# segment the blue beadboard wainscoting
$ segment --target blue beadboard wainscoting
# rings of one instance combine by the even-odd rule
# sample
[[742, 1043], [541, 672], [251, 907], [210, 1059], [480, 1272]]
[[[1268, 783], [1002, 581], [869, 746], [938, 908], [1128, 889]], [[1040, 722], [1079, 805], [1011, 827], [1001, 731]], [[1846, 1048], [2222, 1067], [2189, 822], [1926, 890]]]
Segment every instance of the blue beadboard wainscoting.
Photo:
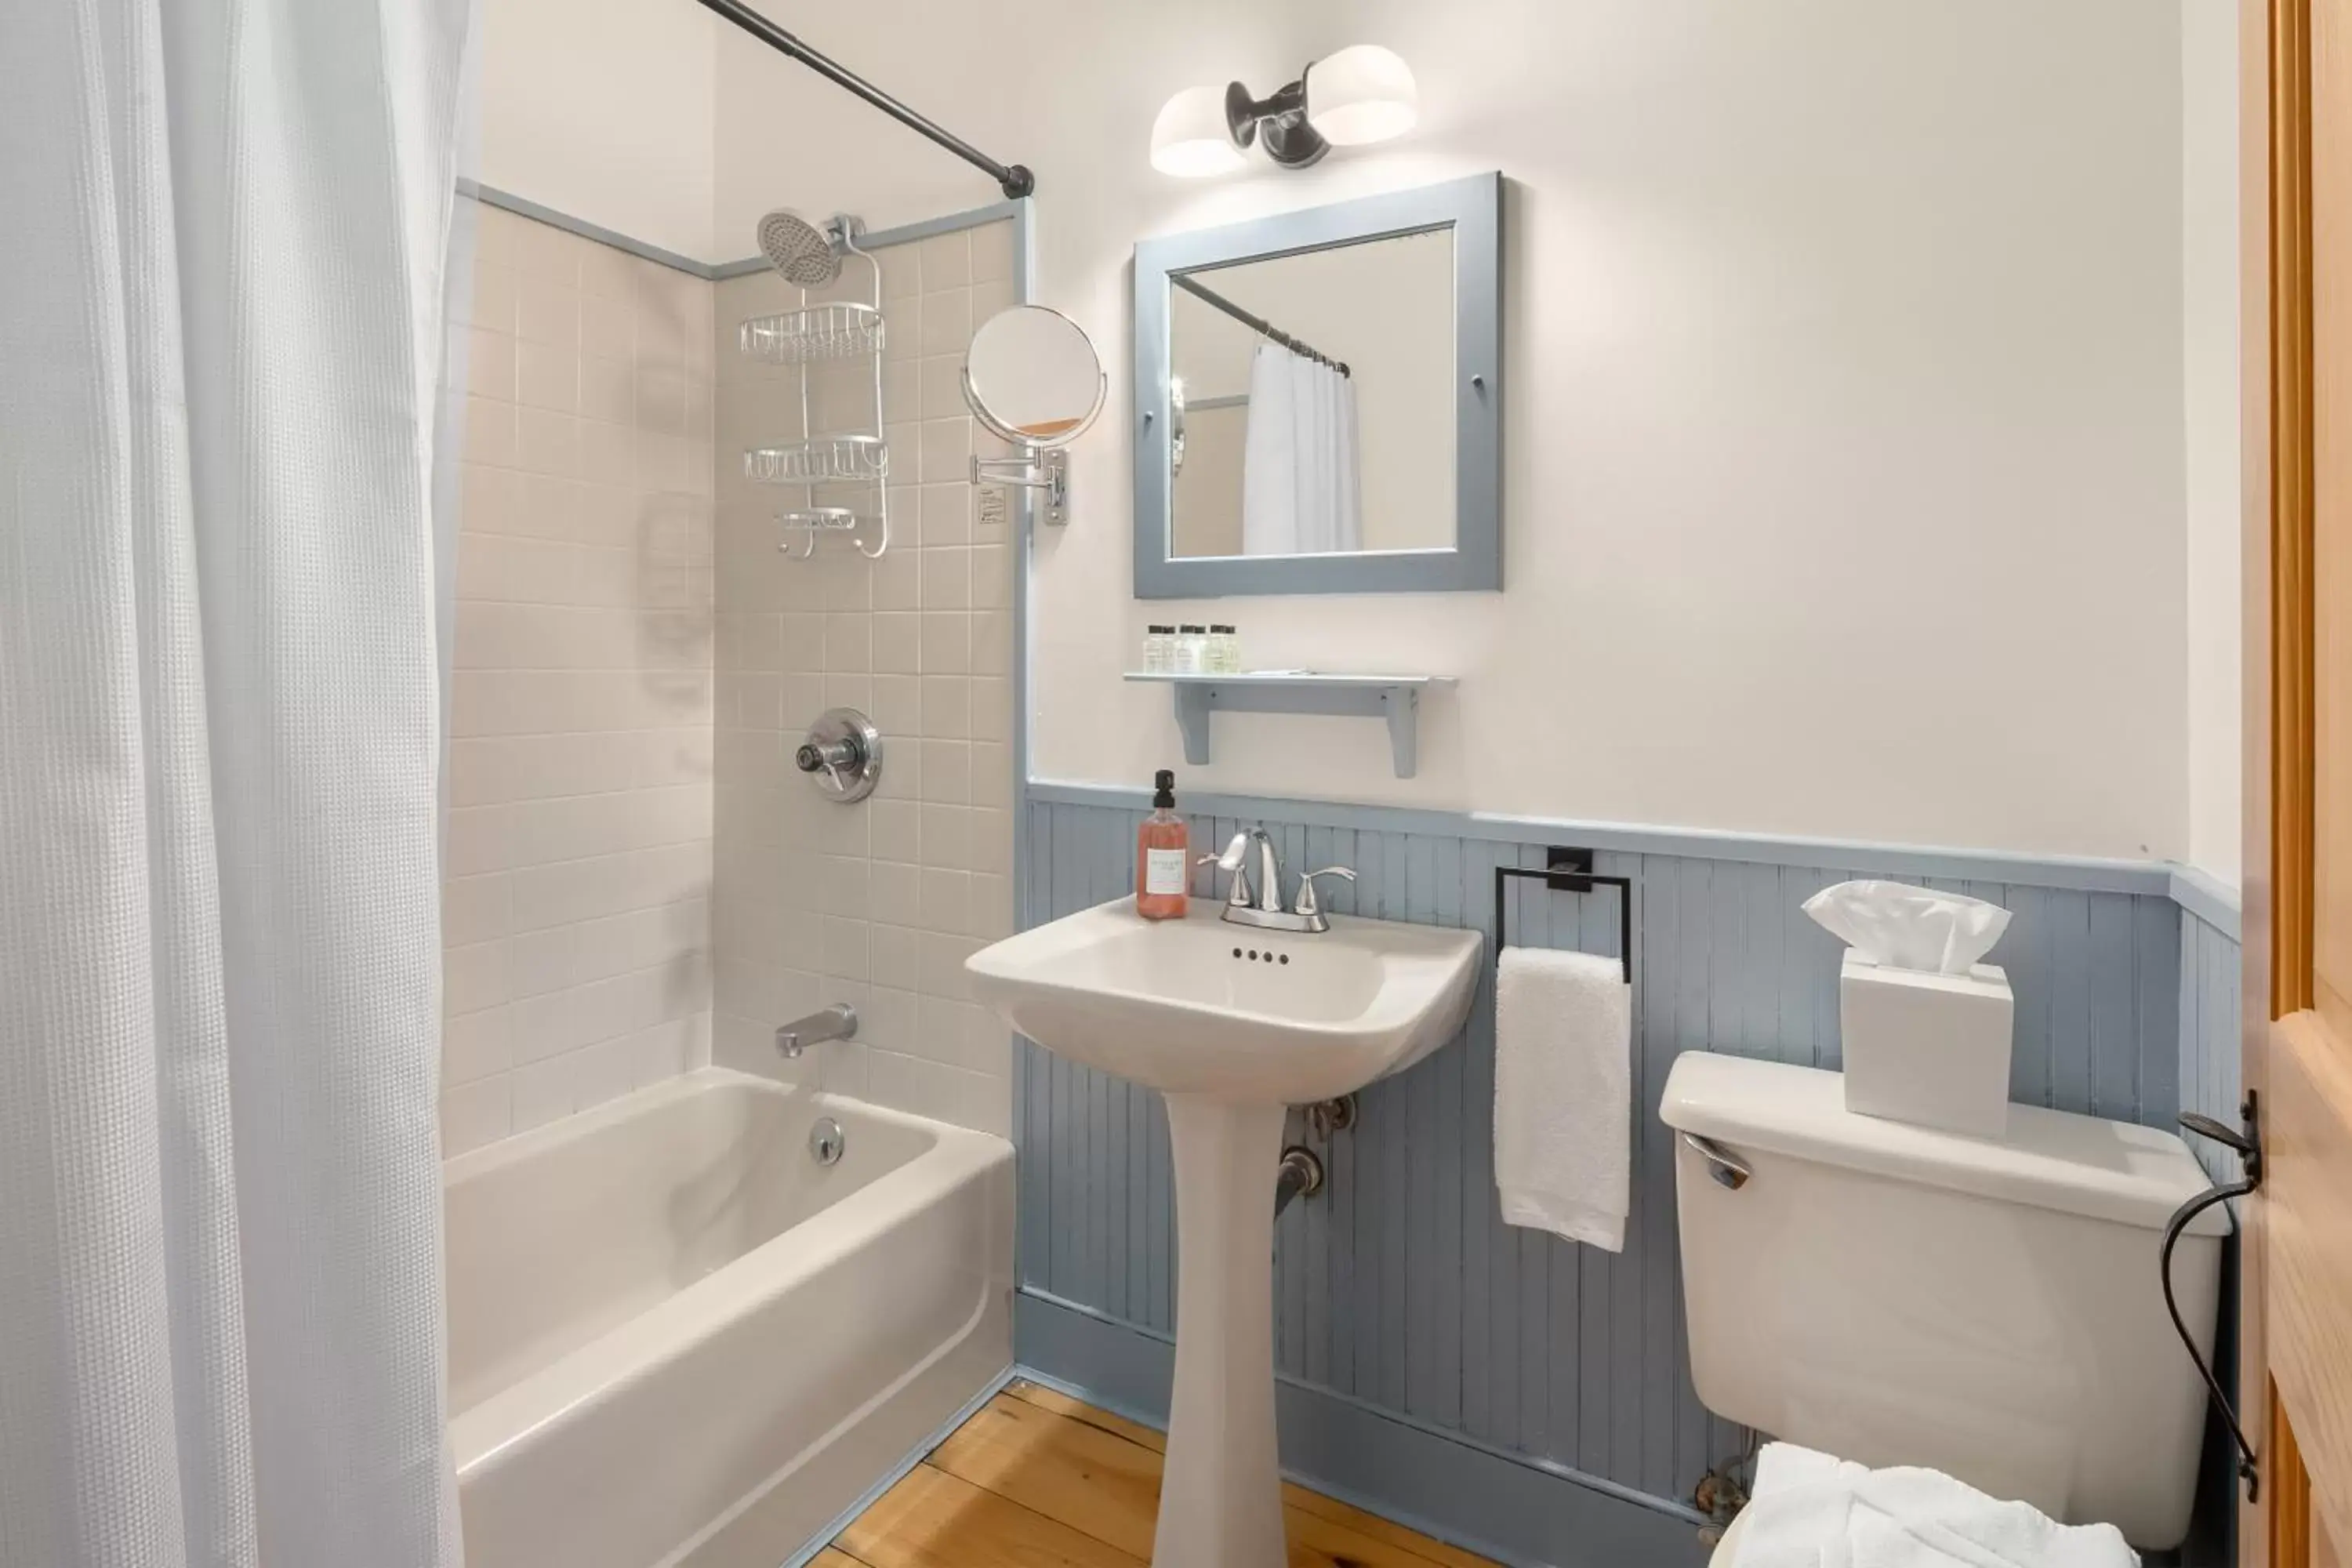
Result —
[[[2234, 894], [2186, 873], [2176, 878], [2175, 891], [2180, 904], [2180, 1110], [2201, 1111], [2231, 1126], [2238, 1125], [2241, 1091], [2241, 952], [2239, 915]], [[2198, 1510], [2181, 1561], [2191, 1568], [2218, 1568], [2236, 1563], [2234, 1451], [2220, 1418], [2209, 1419]], [[2234, 1236], [2224, 1247], [2223, 1310], [2216, 1339], [2215, 1371], [2234, 1399], [2238, 1352], [2236, 1323], [2238, 1251]], [[2239, 1179], [2238, 1161], [2228, 1150], [2192, 1136], [2189, 1143], [2217, 1183]]]
[[[2185, 879], [2175, 879], [2183, 911], [2180, 925], [2180, 1110], [2200, 1111], [2231, 1126], [2237, 1125], [2241, 1093], [2241, 953], [2239, 919], [2233, 895]], [[2221, 1146], [2192, 1139], [2189, 1143], [2217, 1182], [2238, 1179], [2236, 1158]]]
[[[1690, 1384], [1681, 1306], [1670, 1138], [1655, 1116], [1668, 1068], [1683, 1050], [1702, 1049], [1838, 1068], [1838, 943], [1799, 909], [1813, 891], [1856, 875], [1882, 875], [1965, 893], [2010, 907], [2016, 919], [1990, 958], [2006, 966], [2017, 998], [2012, 1098], [2030, 1103], [2169, 1127], [2182, 1104], [2235, 1116], [2235, 916], [2207, 897], [2209, 921], [2184, 915], [2172, 868], [1734, 839], [1642, 830], [1579, 830], [1431, 813], [1257, 800], [1209, 802], [1190, 818], [1197, 852], [1258, 821], [1276, 833], [1286, 869], [1352, 866], [1358, 882], [1328, 887], [1335, 911], [1486, 930], [1496, 865], [1541, 868], [1549, 844], [1595, 847], [1598, 871], [1633, 879], [1635, 998], [1633, 1190], [1624, 1253], [1613, 1256], [1499, 1221], [1492, 1175], [1493, 964], [1461, 1040], [1362, 1094], [1360, 1121], [1328, 1145], [1325, 1192], [1292, 1205], [1277, 1224], [1275, 1314], [1284, 1463], [1295, 1475], [1443, 1536], [1521, 1563], [1703, 1563], [1691, 1489], [1710, 1467], [1740, 1454], [1743, 1434], [1702, 1409]], [[1021, 1043], [1013, 1087], [1020, 1209], [1019, 1359], [1026, 1368], [1152, 1420], [1164, 1420], [1174, 1300], [1171, 1182], [1166, 1119], [1153, 1093]], [[1036, 924], [1130, 892], [1140, 795], [1034, 784], [1024, 808], [1024, 924]], [[1516, 879], [1508, 894], [1507, 942], [1614, 953], [1620, 927], [1613, 890], [1562, 895]]]

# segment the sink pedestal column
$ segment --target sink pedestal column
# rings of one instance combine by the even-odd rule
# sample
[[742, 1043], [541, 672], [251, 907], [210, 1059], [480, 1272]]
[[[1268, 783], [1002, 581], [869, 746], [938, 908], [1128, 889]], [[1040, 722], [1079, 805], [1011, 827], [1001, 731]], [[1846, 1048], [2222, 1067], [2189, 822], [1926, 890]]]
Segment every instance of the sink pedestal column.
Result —
[[1272, 1259], [1274, 1184], [1286, 1113], [1284, 1105], [1226, 1102], [1192, 1094], [1166, 1096], [1176, 1187], [1179, 1262], [1174, 1385], [1152, 1568], [1282, 1568], [1286, 1560], [1274, 1412]]

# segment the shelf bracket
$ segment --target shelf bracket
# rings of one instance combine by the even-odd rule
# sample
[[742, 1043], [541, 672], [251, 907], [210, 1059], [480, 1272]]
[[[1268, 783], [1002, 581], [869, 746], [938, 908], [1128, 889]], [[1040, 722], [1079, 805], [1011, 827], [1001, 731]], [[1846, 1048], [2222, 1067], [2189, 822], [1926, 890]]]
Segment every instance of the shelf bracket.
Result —
[[1307, 678], [1289, 682], [1260, 677], [1224, 681], [1207, 677], [1177, 679], [1171, 682], [1174, 713], [1188, 765], [1202, 766], [1212, 762], [1211, 715], [1217, 710], [1371, 717], [1383, 721], [1388, 730], [1394, 773], [1400, 779], [1414, 778], [1417, 771], [1420, 684], [1408, 682], [1341, 684]]
[[1394, 774], [1399, 780], [1415, 777], [1417, 770], [1417, 724], [1419, 692], [1418, 688], [1391, 687], [1379, 689], [1379, 699], [1384, 712], [1391, 742]]
[[1174, 713], [1182, 739], [1186, 763], [1194, 766], [1205, 765], [1211, 761], [1210, 713], [1214, 706], [1215, 689], [1204, 685], [1179, 684], [1173, 688]]

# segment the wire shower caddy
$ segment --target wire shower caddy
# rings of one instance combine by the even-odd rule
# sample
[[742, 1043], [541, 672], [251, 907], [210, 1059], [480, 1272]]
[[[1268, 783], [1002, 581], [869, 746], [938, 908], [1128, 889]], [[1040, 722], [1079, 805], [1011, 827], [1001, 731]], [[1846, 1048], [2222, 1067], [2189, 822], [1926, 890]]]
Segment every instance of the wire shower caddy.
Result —
[[[812, 559], [822, 533], [845, 534], [859, 555], [875, 560], [886, 553], [890, 542], [887, 489], [890, 454], [883, 432], [882, 356], [886, 323], [880, 308], [879, 260], [856, 245], [859, 220], [845, 216], [835, 219], [832, 226], [838, 248], [867, 265], [872, 304], [845, 301], [810, 302], [804, 287], [799, 310], [746, 319], [739, 331], [739, 351], [751, 360], [798, 368], [802, 426], [799, 441], [747, 448], [743, 455], [745, 479], [753, 483], [800, 488], [800, 504], [780, 510], [775, 521], [785, 536], [778, 547], [791, 560]], [[815, 434], [809, 366], [860, 359], [871, 361], [871, 432]], [[844, 487], [862, 487], [864, 506], [835, 493]], [[870, 527], [875, 538], [870, 549], [864, 538]]]
[[887, 479], [890, 458], [887, 443], [880, 437], [853, 434], [814, 437], [788, 446], [747, 448], [743, 457], [745, 478], [756, 483], [784, 485], [857, 483]]
[[777, 364], [794, 364], [850, 358], [883, 351], [886, 321], [877, 308], [853, 302], [829, 302], [805, 306], [799, 310], [747, 319], [739, 331], [739, 348], [746, 357]]

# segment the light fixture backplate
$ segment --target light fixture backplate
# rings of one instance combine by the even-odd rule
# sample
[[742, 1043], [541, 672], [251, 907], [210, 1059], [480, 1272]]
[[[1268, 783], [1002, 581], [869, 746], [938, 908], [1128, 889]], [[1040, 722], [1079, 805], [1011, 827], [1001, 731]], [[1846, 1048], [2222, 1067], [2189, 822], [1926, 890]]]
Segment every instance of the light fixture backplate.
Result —
[[1315, 164], [1329, 151], [1330, 143], [1307, 122], [1305, 78], [1301, 76], [1263, 100], [1255, 99], [1244, 83], [1237, 80], [1229, 83], [1225, 97], [1226, 120], [1235, 143], [1244, 149], [1262, 138], [1265, 153], [1277, 165], [1299, 170]]

